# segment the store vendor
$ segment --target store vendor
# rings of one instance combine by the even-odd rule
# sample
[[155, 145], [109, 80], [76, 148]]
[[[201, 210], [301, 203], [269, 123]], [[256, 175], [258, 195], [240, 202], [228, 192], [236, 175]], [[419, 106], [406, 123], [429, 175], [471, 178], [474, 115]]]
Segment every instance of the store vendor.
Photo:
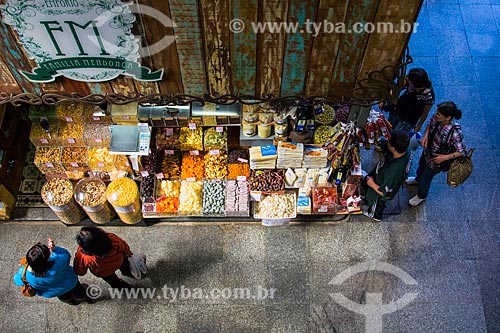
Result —
[[386, 206], [386, 202], [394, 198], [403, 183], [405, 179], [410, 158], [409, 139], [408, 135], [403, 131], [399, 130], [391, 131], [391, 137], [387, 144], [387, 153], [384, 157], [377, 165], [374, 170], [365, 177], [362, 182], [362, 192], [365, 193], [364, 200], [363, 214], [371, 218], [376, 221], [380, 222], [382, 217], [383, 212]]

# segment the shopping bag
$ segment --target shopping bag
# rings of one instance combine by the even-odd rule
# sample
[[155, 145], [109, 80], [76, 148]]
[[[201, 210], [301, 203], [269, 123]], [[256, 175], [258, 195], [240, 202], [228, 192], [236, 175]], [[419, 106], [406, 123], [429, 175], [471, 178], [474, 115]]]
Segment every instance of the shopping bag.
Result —
[[132, 276], [137, 279], [141, 279], [142, 275], [147, 273], [146, 260], [146, 256], [143, 254], [135, 254], [129, 257], [128, 258], [129, 262]]

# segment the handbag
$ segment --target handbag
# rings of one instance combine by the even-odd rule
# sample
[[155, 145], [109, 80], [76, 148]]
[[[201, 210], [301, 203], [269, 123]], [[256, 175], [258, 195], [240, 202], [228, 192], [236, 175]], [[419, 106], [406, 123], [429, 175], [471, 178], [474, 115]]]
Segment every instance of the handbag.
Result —
[[447, 178], [447, 184], [452, 187], [457, 187], [468, 179], [472, 173], [473, 170], [472, 155], [474, 151], [474, 148], [471, 148], [465, 156], [461, 156], [453, 160], [448, 171]]
[[26, 277], [26, 273], [28, 266], [28, 265], [25, 258], [24, 257], [22, 261], [21, 259], [21, 264], [25, 266], [24, 267], [22, 277], [23, 286], [20, 286], [20, 288], [22, 295], [28, 297], [32, 297], [36, 295], [36, 290], [27, 282]]

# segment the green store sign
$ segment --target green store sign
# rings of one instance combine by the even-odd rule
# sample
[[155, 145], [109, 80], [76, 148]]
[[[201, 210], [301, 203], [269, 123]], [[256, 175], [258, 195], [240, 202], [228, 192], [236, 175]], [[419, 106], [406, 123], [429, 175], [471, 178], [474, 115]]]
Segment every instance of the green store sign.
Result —
[[158, 81], [162, 79], [163, 69], [154, 71], [140, 64], [139, 41], [131, 32], [135, 18], [130, 9], [131, 2], [126, 3], [116, 0], [9, 0], [1, 8], [3, 20], [6, 24], [11, 25], [18, 34], [21, 42], [29, 56], [35, 60], [38, 66], [31, 72], [20, 72], [32, 82], [50, 82], [60, 75], [77, 81], [94, 82], [108, 81], [115, 78], [119, 75], [127, 75], [142, 81]]

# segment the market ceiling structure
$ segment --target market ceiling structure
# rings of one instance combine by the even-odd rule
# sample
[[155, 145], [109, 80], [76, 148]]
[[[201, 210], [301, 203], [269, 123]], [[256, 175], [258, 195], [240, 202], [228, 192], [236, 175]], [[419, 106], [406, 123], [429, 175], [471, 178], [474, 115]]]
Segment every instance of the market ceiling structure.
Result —
[[[165, 103], [207, 98], [220, 103], [236, 100], [257, 100], [290, 96], [319, 96], [333, 100], [377, 100], [387, 94], [395, 77], [402, 74], [400, 63], [408, 60], [403, 55], [411, 33], [328, 33], [322, 30], [317, 33], [254, 32], [248, 27], [251, 22], [303, 22], [307, 19], [314, 22], [339, 22], [350, 28], [357, 22], [391, 22], [397, 26], [402, 21], [414, 23], [424, 0], [314, 0], [310, 1], [292, 0], [171, 0], [165, 1], [141, 0], [134, 3], [138, 8], [133, 33], [141, 38], [142, 45], [152, 45], [166, 36], [175, 36], [175, 41], [161, 51], [142, 57], [141, 62], [151, 68], [163, 68], [165, 72], [161, 81], [151, 82], [138, 81], [123, 75], [107, 82], [81, 82], [60, 76], [50, 83], [33, 83], [19, 72], [24, 71], [30, 72], [37, 64], [28, 58], [16, 32], [4, 22], [0, 22], [0, 104], [9, 102], [40, 103], [56, 103], [62, 99], [78, 99], [94, 103], [127, 103], [132, 101]], [[150, 6], [175, 22], [174, 26], [164, 26], [156, 17], [139, 11]], [[247, 29], [239, 33], [231, 32], [228, 27], [235, 18], [247, 23]], [[7, 0], [0, 0], [1, 5]]]

